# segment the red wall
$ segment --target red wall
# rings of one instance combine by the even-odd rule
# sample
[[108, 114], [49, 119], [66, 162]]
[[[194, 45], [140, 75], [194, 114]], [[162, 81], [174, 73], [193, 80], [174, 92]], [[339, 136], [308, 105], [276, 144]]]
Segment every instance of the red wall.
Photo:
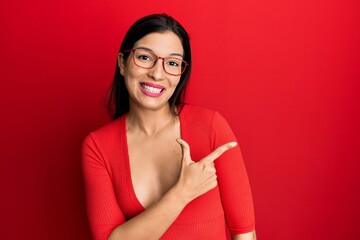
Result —
[[294, 0], [196, 1], [192, 0], [154, 1], [143, 0], [131, 1], [13, 1], [7, 0], [0, 3], [1, 33], [0, 41], [1, 151], [0, 239], [77, 239], [90, 239], [84, 207], [84, 194], [80, 163], [80, 145], [87, 133], [109, 121], [103, 106], [106, 91], [111, 82], [118, 48], [125, 31], [134, 20], [148, 13], [167, 12], [180, 20], [190, 33], [192, 42], [194, 65], [187, 102], [218, 109], [230, 122], [242, 148], [252, 186], [256, 210], [258, 240], [282, 239], [291, 240], [316, 239], [360, 239], [360, 195], [359, 191], [360, 153], [360, 16], [360, 3], [356, 0]]

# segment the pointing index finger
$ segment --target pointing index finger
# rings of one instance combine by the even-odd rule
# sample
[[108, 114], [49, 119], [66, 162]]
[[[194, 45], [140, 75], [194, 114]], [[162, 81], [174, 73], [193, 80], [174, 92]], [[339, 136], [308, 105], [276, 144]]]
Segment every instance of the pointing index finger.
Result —
[[213, 162], [214, 161], [224, 153], [229, 150], [237, 146], [237, 142], [230, 142], [220, 146], [217, 148], [211, 153], [201, 160], [202, 161], [209, 161]]

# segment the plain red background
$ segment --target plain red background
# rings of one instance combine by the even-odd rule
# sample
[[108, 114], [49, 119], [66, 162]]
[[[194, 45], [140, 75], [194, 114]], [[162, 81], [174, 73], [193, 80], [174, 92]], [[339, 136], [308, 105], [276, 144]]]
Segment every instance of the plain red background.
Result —
[[288, 0], [198, 1], [191, 0], [153, 1], [144, 0], [130, 1], [71, 0], [53, 1], [7, 1], [0, 2], [1, 34], [0, 40], [1, 156], [0, 239], [90, 239], [85, 210], [80, 154], [81, 142], [88, 133], [109, 121], [103, 102], [112, 80], [118, 47], [126, 30], [134, 21], [145, 14], [166, 12], [175, 17], [189, 30], [193, 52], [193, 73], [187, 99], [190, 103], [216, 109], [227, 118], [237, 136], [242, 149], [253, 191], [259, 240], [286, 239], [290, 240], [321, 239], [360, 239], [360, 195], [359, 191], [360, 149], [360, 5], [358, 0]]

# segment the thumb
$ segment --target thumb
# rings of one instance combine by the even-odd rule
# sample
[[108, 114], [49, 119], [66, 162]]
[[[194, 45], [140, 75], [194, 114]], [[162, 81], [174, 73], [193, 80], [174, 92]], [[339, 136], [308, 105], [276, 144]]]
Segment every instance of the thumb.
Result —
[[187, 162], [191, 161], [192, 163], [190, 153], [190, 148], [187, 142], [182, 139], [178, 138], [176, 140], [180, 145], [182, 147], [183, 161]]

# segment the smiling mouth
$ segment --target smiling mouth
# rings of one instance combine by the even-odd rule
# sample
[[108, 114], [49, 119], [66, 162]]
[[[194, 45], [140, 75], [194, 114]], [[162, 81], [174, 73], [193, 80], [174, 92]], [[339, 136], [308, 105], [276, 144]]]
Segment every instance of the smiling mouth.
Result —
[[159, 88], [152, 86], [146, 85], [148, 84], [140, 83], [141, 88], [147, 92], [155, 94], [157, 94], [161, 93], [164, 89], [165, 88]]

